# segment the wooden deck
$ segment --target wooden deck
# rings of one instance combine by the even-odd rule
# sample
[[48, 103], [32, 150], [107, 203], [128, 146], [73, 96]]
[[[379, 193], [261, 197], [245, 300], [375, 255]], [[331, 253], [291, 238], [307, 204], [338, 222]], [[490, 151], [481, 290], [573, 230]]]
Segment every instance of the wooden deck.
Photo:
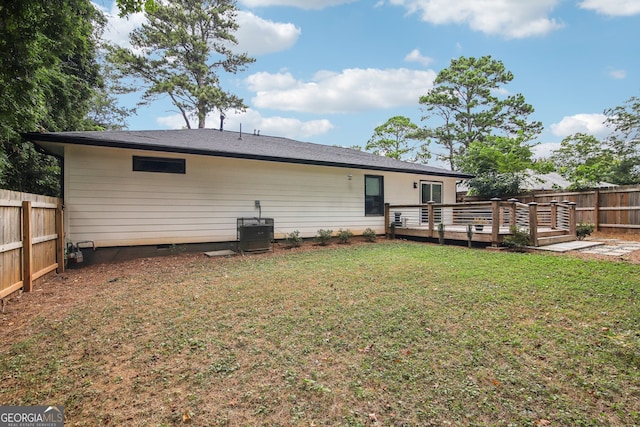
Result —
[[435, 239], [440, 239], [440, 230], [442, 227], [444, 240], [455, 241], [479, 242], [496, 247], [501, 245], [506, 237], [512, 235], [512, 227], [529, 232], [532, 246], [540, 246], [576, 240], [575, 204], [554, 202], [547, 204], [530, 203], [526, 205], [512, 199], [508, 201], [494, 200], [486, 202], [478, 202], [454, 204], [440, 204], [432, 203], [416, 205], [385, 205], [385, 221], [387, 225], [386, 234], [397, 237], [413, 237]]

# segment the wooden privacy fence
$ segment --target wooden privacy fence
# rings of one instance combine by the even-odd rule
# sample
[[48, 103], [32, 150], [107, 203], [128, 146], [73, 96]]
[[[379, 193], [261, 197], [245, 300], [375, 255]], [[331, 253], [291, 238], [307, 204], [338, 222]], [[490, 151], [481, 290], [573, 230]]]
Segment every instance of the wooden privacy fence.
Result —
[[64, 271], [64, 248], [62, 200], [56, 198], [4, 190], [0, 190], [0, 299], [22, 288], [26, 292], [31, 292], [34, 281], [55, 270], [60, 273]]
[[541, 203], [548, 203], [553, 200], [560, 201], [567, 200], [576, 203], [576, 222], [581, 223], [590, 223], [595, 225], [597, 231], [622, 232], [629, 232], [640, 233], [640, 186], [623, 186], [596, 190], [576, 192], [542, 192], [517, 197], [524, 203], [534, 202]]

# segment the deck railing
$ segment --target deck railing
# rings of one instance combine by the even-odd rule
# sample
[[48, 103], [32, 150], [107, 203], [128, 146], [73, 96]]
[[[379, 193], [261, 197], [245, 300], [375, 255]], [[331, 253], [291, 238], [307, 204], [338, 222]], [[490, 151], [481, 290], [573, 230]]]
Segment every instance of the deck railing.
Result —
[[481, 229], [491, 230], [492, 236], [491, 242], [496, 246], [499, 242], [499, 236], [511, 234], [511, 228], [515, 227], [529, 232], [532, 244], [537, 246], [539, 228], [564, 231], [569, 234], [575, 235], [575, 204], [567, 201], [559, 202], [523, 204], [514, 199], [503, 201], [499, 199], [492, 199], [491, 201], [448, 204], [430, 202], [425, 204], [409, 205], [385, 205], [385, 214], [386, 232], [390, 233], [390, 227], [427, 229], [433, 237], [439, 224], [447, 226], [461, 226], [466, 227], [471, 223]]

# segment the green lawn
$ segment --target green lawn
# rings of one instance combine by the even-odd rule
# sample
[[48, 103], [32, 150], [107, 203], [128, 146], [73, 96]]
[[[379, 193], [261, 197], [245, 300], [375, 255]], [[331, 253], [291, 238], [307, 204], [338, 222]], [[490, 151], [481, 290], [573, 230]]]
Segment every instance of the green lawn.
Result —
[[[285, 251], [271, 255], [213, 259], [183, 255], [171, 268], [162, 263], [120, 276], [115, 267], [111, 280], [93, 284], [95, 293], [59, 316], [44, 314], [34, 320], [28, 336], [15, 343], [2, 342], [0, 401], [6, 405], [64, 404], [68, 425], [173, 425], [177, 424], [247, 426], [342, 425], [423, 426], [427, 425], [566, 426], [640, 426], [640, 265], [579, 260], [571, 257], [512, 253], [403, 242], [386, 241], [373, 244], [328, 247], [307, 252]], [[82, 270], [68, 272], [70, 283]]]

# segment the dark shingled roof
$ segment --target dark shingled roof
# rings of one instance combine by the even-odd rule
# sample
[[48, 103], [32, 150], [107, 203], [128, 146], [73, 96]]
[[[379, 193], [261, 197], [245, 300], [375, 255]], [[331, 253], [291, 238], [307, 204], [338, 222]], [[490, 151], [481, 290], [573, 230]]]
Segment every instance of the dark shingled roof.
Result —
[[353, 149], [302, 142], [286, 138], [209, 129], [191, 129], [185, 130], [127, 131], [103, 131], [35, 133], [23, 134], [23, 137], [36, 143], [48, 142], [145, 150], [157, 152], [165, 152], [282, 162], [287, 163], [305, 164], [412, 173], [428, 175], [468, 178], [469, 175], [420, 164], [401, 161]]

